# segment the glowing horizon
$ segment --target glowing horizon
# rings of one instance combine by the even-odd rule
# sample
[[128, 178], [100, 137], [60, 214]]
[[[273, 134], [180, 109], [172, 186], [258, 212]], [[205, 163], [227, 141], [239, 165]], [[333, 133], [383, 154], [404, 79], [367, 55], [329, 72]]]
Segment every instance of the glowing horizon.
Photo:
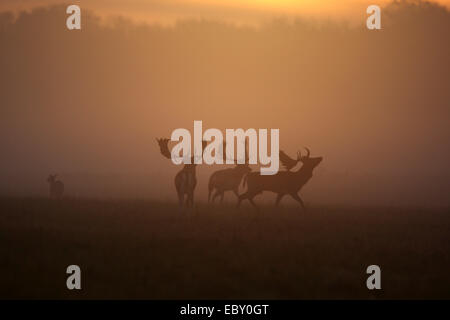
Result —
[[[353, 21], [361, 19], [365, 14], [365, 8], [372, 4], [384, 6], [392, 0], [380, 0], [376, 1], [366, 0], [323, 0], [319, 2], [312, 0], [182, 0], [92, 0], [88, 1], [74, 0], [69, 3], [77, 4], [86, 9], [91, 9], [101, 16], [120, 15], [139, 21], [163, 23], [171, 23], [180, 19], [201, 18], [253, 24], [272, 18], [281, 16], [290, 17], [302, 16], [312, 18], [322, 18]], [[36, 1], [24, 0], [3, 0], [0, 4], [0, 11], [11, 10], [26, 10], [45, 5], [62, 3], [57, 0], [40, 0]], [[450, 8], [450, 0], [431, 0]]]

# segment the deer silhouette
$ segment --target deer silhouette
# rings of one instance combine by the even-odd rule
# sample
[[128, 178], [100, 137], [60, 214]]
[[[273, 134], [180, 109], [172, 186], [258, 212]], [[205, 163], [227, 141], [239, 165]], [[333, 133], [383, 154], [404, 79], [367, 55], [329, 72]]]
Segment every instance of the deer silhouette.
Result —
[[301, 154], [299, 151], [297, 154], [297, 159], [295, 159], [295, 160], [289, 157], [284, 151], [280, 150], [279, 155], [279, 157], [280, 161], [286, 170], [289, 171], [297, 165], [301, 160]]
[[[183, 168], [177, 173], [174, 180], [179, 202], [180, 207], [186, 206], [188, 208], [193, 207], [194, 201], [194, 193], [197, 183], [196, 172], [196, 168], [197, 164], [194, 163], [194, 155], [191, 158], [191, 164], [185, 164]], [[168, 142], [171, 140], [162, 138], [160, 139], [156, 139], [159, 145], [161, 153], [165, 158], [171, 159], [171, 154], [168, 148]], [[206, 148], [207, 142], [203, 140], [202, 145], [203, 150]], [[186, 202], [184, 201], [186, 196]]]
[[[243, 177], [247, 174], [251, 172], [248, 162], [248, 145], [246, 140], [245, 145], [245, 164], [237, 164], [234, 168], [230, 168], [216, 171], [210, 176], [208, 187], [208, 202], [210, 202], [212, 193], [215, 189], [215, 192], [212, 198], [212, 203], [219, 195], [221, 198], [221, 202], [223, 202], [224, 196], [225, 191], [233, 191], [235, 195], [239, 198], [239, 186]], [[226, 145], [224, 142], [223, 147], [223, 152], [224, 162], [226, 159]]]
[[[254, 197], [264, 191], [270, 191], [277, 194], [276, 202], [276, 206], [278, 206], [281, 200], [285, 195], [289, 195], [300, 203], [301, 207], [305, 209], [304, 204], [298, 193], [301, 189], [312, 177], [314, 168], [318, 166], [323, 159], [322, 157], [310, 157], [310, 150], [305, 148], [307, 152], [306, 156], [302, 156], [300, 152], [298, 154], [298, 159], [303, 165], [297, 172], [285, 171], [281, 171], [274, 175], [262, 175], [258, 172], [249, 173], [244, 179], [244, 186], [246, 183], [248, 187], [246, 192], [239, 196], [238, 204], [238, 208], [243, 200], [248, 199], [253, 206], [257, 207], [253, 200]], [[283, 158], [288, 157], [285, 153], [283, 157], [280, 156], [280, 160], [285, 167], [290, 167], [286, 164], [291, 164], [297, 160], [291, 159], [286, 163], [286, 159]]]
[[248, 164], [239, 164], [232, 168], [215, 171], [211, 176], [209, 180], [208, 189], [208, 201], [211, 201], [211, 196], [214, 189], [216, 190], [212, 198], [212, 203], [219, 196], [221, 196], [221, 202], [223, 202], [224, 194], [227, 191], [233, 191], [235, 195], [239, 198], [238, 190], [242, 179], [245, 175], [251, 172], [251, 169]]
[[56, 179], [57, 175], [57, 174], [52, 175], [50, 174], [47, 180], [49, 184], [50, 197], [52, 198], [59, 199], [63, 196], [64, 190], [64, 183]]

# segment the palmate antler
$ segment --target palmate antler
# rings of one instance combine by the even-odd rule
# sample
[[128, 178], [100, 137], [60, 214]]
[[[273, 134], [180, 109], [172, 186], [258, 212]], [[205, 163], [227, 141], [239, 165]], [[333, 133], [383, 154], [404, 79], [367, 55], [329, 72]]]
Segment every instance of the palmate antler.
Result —
[[[170, 150], [169, 152], [168, 144], [170, 140], [171, 139], [163, 138], [159, 138], [161, 139], [156, 139], [159, 145], [161, 154], [165, 157], [169, 159], [172, 159], [172, 156]], [[206, 142], [208, 141], [202, 141], [202, 155], [208, 143]], [[191, 160], [191, 163], [194, 163], [194, 155]], [[175, 157], [178, 159], [182, 159], [185, 157]]]
[[[156, 139], [159, 145], [161, 154], [166, 158], [171, 159], [172, 159], [172, 156], [168, 146], [170, 139], [164, 138], [159, 138], [161, 139]], [[231, 159], [226, 156], [226, 144], [227, 143], [223, 142], [223, 148], [222, 152], [223, 158], [224, 163], [228, 160], [236, 163], [238, 161], [235, 159]], [[248, 152], [248, 143], [246, 140], [245, 145], [245, 163], [248, 164], [249, 157]], [[202, 142], [202, 155], [204, 151], [208, 143], [208, 142], [204, 140]], [[175, 157], [178, 159], [183, 159], [184, 157], [179, 156], [181, 157]], [[191, 163], [194, 163], [194, 155], [191, 160], [192, 160]]]
[[307, 152], [306, 156], [302, 156], [301, 151], [297, 151], [297, 159], [293, 159], [287, 155], [284, 151], [280, 150], [279, 157], [279, 159], [282, 164], [288, 171], [290, 170], [297, 165], [297, 163], [301, 161], [303, 159], [309, 158], [310, 156], [310, 151], [306, 146], [305, 149]]
[[284, 151], [280, 150], [279, 155], [279, 159], [281, 163], [288, 171], [295, 167], [300, 160], [301, 156], [300, 152], [297, 153], [297, 159], [293, 159], [287, 155]]
[[169, 139], [162, 138], [160, 139], [156, 139], [159, 145], [161, 154], [165, 157], [169, 159], [171, 159], [171, 154], [168, 148], [168, 142], [171, 140]]

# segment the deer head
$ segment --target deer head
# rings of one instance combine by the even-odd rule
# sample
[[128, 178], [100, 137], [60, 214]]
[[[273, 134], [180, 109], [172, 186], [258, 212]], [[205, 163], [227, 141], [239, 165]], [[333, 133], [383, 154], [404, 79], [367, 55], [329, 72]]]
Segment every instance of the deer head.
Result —
[[309, 149], [305, 147], [305, 149], [307, 153], [305, 156], [302, 156], [301, 151], [298, 151], [297, 156], [297, 160], [303, 163], [304, 166], [312, 170], [313, 169], [320, 164], [320, 163], [323, 159], [323, 157], [310, 157], [310, 151]]

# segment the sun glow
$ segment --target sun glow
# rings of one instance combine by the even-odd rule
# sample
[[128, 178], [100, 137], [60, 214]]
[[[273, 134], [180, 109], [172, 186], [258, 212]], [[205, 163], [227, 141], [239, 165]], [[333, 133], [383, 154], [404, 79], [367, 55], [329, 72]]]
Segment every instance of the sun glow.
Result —
[[[327, 16], [350, 17], [356, 14], [360, 17], [360, 12], [364, 12], [365, 10], [373, 1], [367, 0], [295, 0], [211, 0], [188, 0], [183, 3], [190, 3], [200, 5], [213, 7], [230, 8], [252, 11], [269, 13], [287, 15], [307, 15], [317, 17]], [[379, 0], [376, 4], [383, 5], [391, 0]]]
[[[195, 19], [202, 18], [248, 24], [258, 24], [278, 16], [289, 17], [306, 17], [316, 19], [320, 18], [343, 20], [360, 23], [366, 17], [366, 8], [374, 2], [370, 0], [107, 0], [91, 0], [87, 1], [73, 0], [80, 3], [83, 10], [88, 9], [93, 10], [100, 16], [122, 15], [142, 22], [171, 24], [181, 19]], [[0, 0], [0, 11], [7, 10], [23, 10], [39, 6], [60, 4], [61, 0], [40, 0], [32, 1]], [[446, 6], [450, 8], [450, 0], [430, 0]], [[394, 0], [378, 0], [376, 5], [383, 6]]]
[[[314, 0], [229, 0], [225, 1], [221, 0], [195, 0], [192, 2], [200, 2], [209, 5], [234, 6], [232, 7], [248, 8], [268, 10], [282, 10], [297, 11], [302, 9], [306, 9], [310, 10], [316, 8], [336, 7], [340, 5], [342, 6], [344, 2], [337, 0], [324, 0], [320, 1]], [[347, 4], [344, 3], [344, 6], [347, 7]], [[358, 1], [363, 3], [364, 1]]]

